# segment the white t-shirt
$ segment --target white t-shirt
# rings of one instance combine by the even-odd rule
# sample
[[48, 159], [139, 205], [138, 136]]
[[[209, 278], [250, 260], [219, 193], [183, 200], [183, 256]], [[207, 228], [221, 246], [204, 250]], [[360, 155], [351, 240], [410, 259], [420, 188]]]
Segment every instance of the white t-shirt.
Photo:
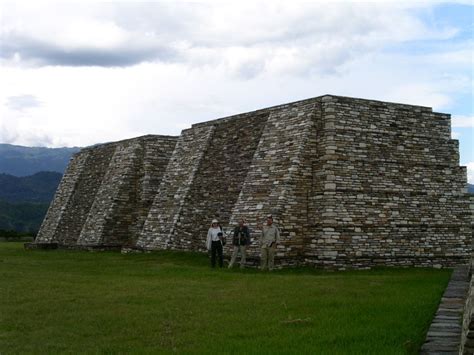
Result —
[[216, 241], [220, 240], [218, 236], [218, 233], [222, 232], [220, 228], [218, 227], [214, 228], [212, 226], [209, 230], [209, 232], [211, 236], [211, 241]]

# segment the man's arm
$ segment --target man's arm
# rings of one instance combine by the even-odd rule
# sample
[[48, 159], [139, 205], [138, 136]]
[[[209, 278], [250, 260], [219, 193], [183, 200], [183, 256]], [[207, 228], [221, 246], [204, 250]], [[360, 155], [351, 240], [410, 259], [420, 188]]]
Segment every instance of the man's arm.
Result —
[[278, 227], [276, 227], [276, 238], [275, 236], [276, 243], [280, 243], [280, 232]]
[[246, 240], [246, 245], [249, 245], [251, 241], [251, 239], [249, 229], [248, 227], [244, 227], [244, 233]]
[[247, 239], [250, 239], [250, 235], [249, 228], [247, 227], [244, 228], [244, 233]]
[[211, 248], [211, 232], [209, 228], [206, 241], [206, 246], [209, 251]]

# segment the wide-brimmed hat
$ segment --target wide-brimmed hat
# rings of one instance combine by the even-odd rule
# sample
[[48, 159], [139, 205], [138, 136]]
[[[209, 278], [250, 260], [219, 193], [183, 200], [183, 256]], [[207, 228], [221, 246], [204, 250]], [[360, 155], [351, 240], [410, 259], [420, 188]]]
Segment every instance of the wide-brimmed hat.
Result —
[[217, 225], [218, 221], [217, 219], [213, 219], [211, 223], [213, 224], [216, 223]]

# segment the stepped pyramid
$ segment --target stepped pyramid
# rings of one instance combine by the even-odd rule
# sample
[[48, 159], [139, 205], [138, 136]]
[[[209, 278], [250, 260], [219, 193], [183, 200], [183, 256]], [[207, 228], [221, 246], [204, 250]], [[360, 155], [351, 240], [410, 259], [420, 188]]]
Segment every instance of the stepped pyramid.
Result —
[[[212, 219], [217, 218], [225, 229], [231, 230], [240, 218], [247, 219], [254, 239], [258, 238], [266, 215], [272, 213], [282, 233], [282, 243], [278, 246], [277, 261], [281, 266], [312, 265], [330, 268], [362, 268], [380, 265], [451, 266], [468, 262], [471, 253], [472, 217], [466, 186], [466, 168], [459, 166], [458, 141], [451, 139], [450, 115], [434, 112], [427, 107], [327, 95], [196, 124], [176, 137], [150, 135], [83, 149], [72, 158], [32, 247], [54, 245], [66, 248], [160, 250], [164, 249], [204, 251], [206, 234]], [[259, 247], [256, 239], [249, 249], [249, 260], [258, 260]]]

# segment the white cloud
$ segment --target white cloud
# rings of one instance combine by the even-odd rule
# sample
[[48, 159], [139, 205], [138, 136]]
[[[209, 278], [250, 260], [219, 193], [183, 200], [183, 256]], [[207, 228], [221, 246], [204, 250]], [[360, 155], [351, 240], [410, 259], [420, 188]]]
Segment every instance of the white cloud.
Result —
[[474, 162], [470, 162], [466, 164], [467, 170], [467, 179], [470, 184], [474, 184]]
[[69, 145], [67, 142], [59, 140], [55, 140], [50, 134], [43, 129], [36, 127], [32, 127], [21, 125], [6, 125], [4, 124], [0, 126], [0, 142], [18, 145], [31, 146], [52, 146], [59, 147]]
[[[418, 17], [419, 12], [430, 9], [431, 4], [415, 2], [347, 3], [268, 2], [214, 3], [99, 3], [46, 5], [40, 2], [32, 4], [2, 4], [3, 12], [0, 39], [4, 55], [0, 62], [0, 141], [29, 145], [63, 146], [86, 145], [147, 134], [177, 134], [191, 123], [328, 93], [402, 102], [448, 109], [459, 92], [471, 92], [471, 63], [465, 60], [466, 49], [459, 44], [448, 46], [444, 40], [456, 35], [457, 29], [450, 26], [431, 26]], [[442, 40], [444, 44], [431, 53], [416, 54], [390, 51], [386, 47], [402, 45], [408, 41]], [[25, 96], [37, 97], [41, 104], [24, 110], [15, 109], [8, 98]]]
[[[125, 3], [112, 4], [108, 3], [90, 4], [86, 7], [80, 6], [36, 5], [36, 7], [7, 5], [0, 33], [2, 39], [4, 61], [29, 65], [67, 65], [128, 66], [146, 61], [185, 62], [188, 66], [205, 65], [222, 65], [228, 70], [246, 79], [264, 72], [275, 75], [283, 72], [307, 75], [314, 72], [333, 73], [357, 56], [383, 48], [387, 43], [421, 39], [448, 38], [456, 33], [456, 29], [448, 27], [435, 28], [428, 27], [412, 13], [409, 8], [393, 3], [386, 3], [382, 5], [357, 3], [321, 3], [270, 1], [231, 3], [218, 2], [198, 3], [141, 3], [137, 6]], [[40, 11], [44, 15], [41, 22], [36, 19]]]
[[452, 127], [465, 127], [474, 128], [474, 116], [457, 115], [453, 115], [451, 121]]
[[32, 95], [25, 94], [25, 95], [12, 96], [8, 97], [7, 98], [6, 106], [11, 109], [14, 110], [22, 111], [24, 110], [41, 106], [41, 103], [36, 96]]
[[449, 106], [452, 102], [450, 95], [439, 90], [433, 83], [413, 82], [408, 82], [408, 83], [397, 85], [387, 94], [386, 99], [388, 101], [407, 103], [424, 106], [434, 107], [438, 110]]
[[88, 47], [104, 49], [105, 48], [115, 48], [119, 47], [130, 40], [130, 34], [126, 31], [110, 21], [86, 20], [82, 19], [65, 24], [65, 28], [57, 32], [55, 42], [61, 46], [71, 49], [81, 47]]

